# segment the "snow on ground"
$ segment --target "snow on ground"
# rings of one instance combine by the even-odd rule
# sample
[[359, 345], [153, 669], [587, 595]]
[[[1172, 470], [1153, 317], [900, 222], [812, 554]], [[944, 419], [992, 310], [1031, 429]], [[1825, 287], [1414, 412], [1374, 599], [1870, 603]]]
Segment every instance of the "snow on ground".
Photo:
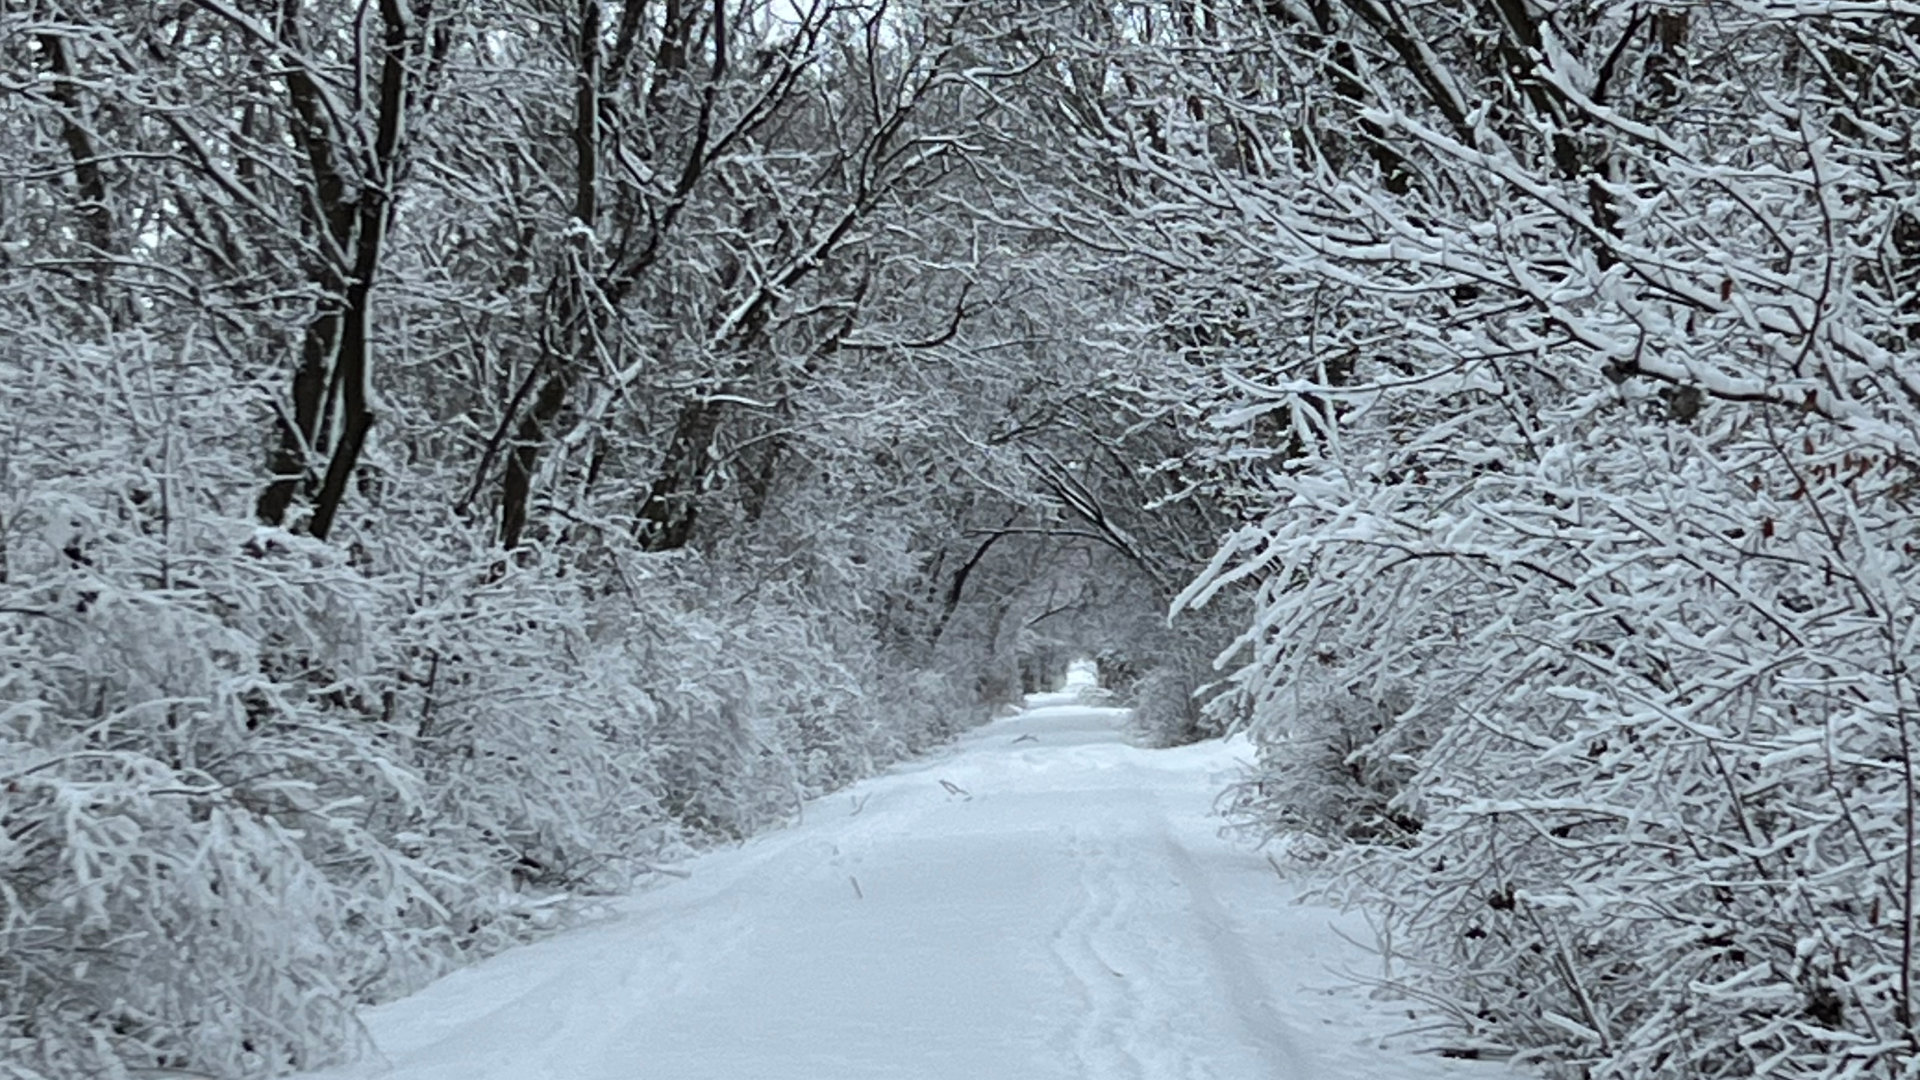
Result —
[[1513, 1076], [1500, 1067], [1380, 1048], [1379, 1035], [1407, 1022], [1404, 1014], [1339, 985], [1336, 969], [1365, 970], [1369, 958], [1332, 929], [1357, 927], [1329, 910], [1292, 905], [1265, 858], [1218, 837], [1210, 802], [1237, 770], [1236, 747], [1218, 742], [1157, 752], [1127, 746], [1120, 732], [1124, 711], [1079, 704], [1085, 673], [1064, 694], [1031, 697], [1027, 711], [978, 729], [949, 750], [809, 805], [800, 825], [691, 862], [692, 879], [620, 901], [608, 919], [454, 973], [418, 994], [364, 1014], [379, 1054], [312, 1080], [1034, 1080], [1400, 1080]]

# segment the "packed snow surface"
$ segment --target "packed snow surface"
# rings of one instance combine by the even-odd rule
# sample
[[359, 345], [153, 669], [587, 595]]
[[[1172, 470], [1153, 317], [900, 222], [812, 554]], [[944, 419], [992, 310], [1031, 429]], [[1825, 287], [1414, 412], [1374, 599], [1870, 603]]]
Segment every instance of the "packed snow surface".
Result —
[[1235, 775], [1246, 748], [1221, 741], [1173, 750], [1140, 750], [1123, 739], [1124, 711], [1084, 705], [1070, 692], [1029, 698], [1029, 710], [976, 730], [948, 751], [809, 805], [797, 826], [691, 862], [692, 878], [619, 902], [608, 919], [455, 973], [412, 997], [366, 1012], [377, 1053], [357, 1065], [320, 1074], [333, 1080], [1038, 1080], [1384, 1080], [1508, 1076], [1506, 1070], [1381, 1045], [1381, 1035], [1410, 1024], [1404, 1012], [1344, 986], [1340, 971], [1370, 972], [1371, 958], [1339, 934], [1364, 928], [1326, 909], [1294, 905], [1266, 858], [1219, 836], [1211, 800]]

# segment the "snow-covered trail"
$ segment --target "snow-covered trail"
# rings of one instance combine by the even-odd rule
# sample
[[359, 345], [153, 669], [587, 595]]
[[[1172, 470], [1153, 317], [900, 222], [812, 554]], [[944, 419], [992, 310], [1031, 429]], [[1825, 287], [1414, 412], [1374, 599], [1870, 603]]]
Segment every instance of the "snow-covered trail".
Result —
[[1335, 968], [1364, 969], [1368, 958], [1333, 932], [1329, 911], [1291, 906], [1265, 859], [1217, 836], [1210, 803], [1237, 768], [1233, 750], [1220, 742], [1159, 752], [1129, 747], [1117, 730], [1125, 715], [1058, 695], [1031, 699], [1029, 711], [978, 729], [947, 751], [808, 806], [802, 824], [690, 863], [693, 878], [622, 901], [609, 919], [455, 973], [414, 996], [366, 1013], [380, 1054], [358, 1065], [321, 1074], [333, 1080], [1048, 1080], [1374, 1080], [1505, 1075], [1491, 1067], [1379, 1049], [1376, 1035], [1397, 1022], [1355, 993], [1330, 994]]

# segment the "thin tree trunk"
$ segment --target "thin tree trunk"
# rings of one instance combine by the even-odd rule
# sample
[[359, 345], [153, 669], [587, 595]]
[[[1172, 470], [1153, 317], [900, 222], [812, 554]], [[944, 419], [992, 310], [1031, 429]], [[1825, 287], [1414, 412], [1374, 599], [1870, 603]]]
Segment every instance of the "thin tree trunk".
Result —
[[61, 136], [69, 155], [77, 195], [74, 212], [79, 224], [79, 235], [91, 263], [91, 278], [84, 295], [92, 307], [107, 314], [115, 326], [123, 324], [129, 310], [109, 302], [108, 282], [114, 238], [106, 180], [95, 141], [84, 120], [73, 58], [65, 38], [55, 33], [42, 33], [37, 38], [51, 77], [50, 91], [61, 112]]
[[256, 516], [266, 524], [281, 525], [316, 457], [326, 449], [321, 426], [322, 408], [329, 394], [334, 358], [339, 347], [341, 318], [337, 311], [323, 311], [310, 320], [305, 330], [300, 361], [292, 384], [293, 416], [281, 415], [280, 440], [269, 458], [270, 481], [256, 500]]
[[[349, 287], [335, 372], [342, 427], [316, 499], [309, 531], [316, 539], [327, 540], [374, 419], [370, 401], [371, 361], [369, 342], [372, 298], [371, 277], [378, 262], [379, 240], [364, 242], [355, 283]], [[373, 228], [383, 230], [384, 221]]]
[[501, 546], [510, 550], [518, 547], [522, 541], [527, 520], [533, 474], [548, 426], [557, 418], [566, 402], [571, 382], [570, 374], [564, 369], [550, 376], [543, 384], [530, 411], [516, 430], [503, 478], [500, 537]]
[[65, 38], [53, 33], [42, 33], [38, 39], [51, 76], [51, 93], [61, 110], [61, 134], [70, 158], [78, 195], [75, 212], [81, 223], [81, 236], [96, 258], [104, 258], [112, 248], [112, 223], [104, 174], [92, 135], [82, 123], [82, 109], [71, 56]]
[[[528, 518], [533, 478], [547, 431], [565, 407], [582, 353], [597, 347], [600, 307], [590, 293], [596, 246], [590, 237], [582, 234], [567, 269], [568, 310], [559, 321], [565, 341], [553, 372], [541, 386], [532, 408], [518, 426], [502, 480], [499, 542], [508, 550], [518, 547], [523, 539]], [[580, 230], [591, 233], [599, 217], [601, 50], [603, 10], [600, 0], [579, 0], [579, 33], [576, 45], [575, 97], [572, 138], [576, 152], [573, 216]]]
[[698, 397], [682, 408], [664, 461], [639, 510], [638, 538], [645, 550], [657, 552], [682, 549], [690, 542], [697, 517], [699, 489], [706, 476], [706, 467], [724, 409], [723, 403]]

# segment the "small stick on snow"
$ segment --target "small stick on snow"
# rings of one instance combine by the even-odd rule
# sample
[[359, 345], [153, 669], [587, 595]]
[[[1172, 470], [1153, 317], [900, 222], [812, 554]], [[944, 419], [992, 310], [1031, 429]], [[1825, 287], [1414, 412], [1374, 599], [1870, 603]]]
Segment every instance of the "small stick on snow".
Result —
[[971, 796], [966, 790], [943, 778], [938, 781], [948, 793], [952, 795], [957, 795], [970, 800]]
[[856, 877], [849, 875], [849, 881], [858, 899], [864, 899], [864, 893]]

